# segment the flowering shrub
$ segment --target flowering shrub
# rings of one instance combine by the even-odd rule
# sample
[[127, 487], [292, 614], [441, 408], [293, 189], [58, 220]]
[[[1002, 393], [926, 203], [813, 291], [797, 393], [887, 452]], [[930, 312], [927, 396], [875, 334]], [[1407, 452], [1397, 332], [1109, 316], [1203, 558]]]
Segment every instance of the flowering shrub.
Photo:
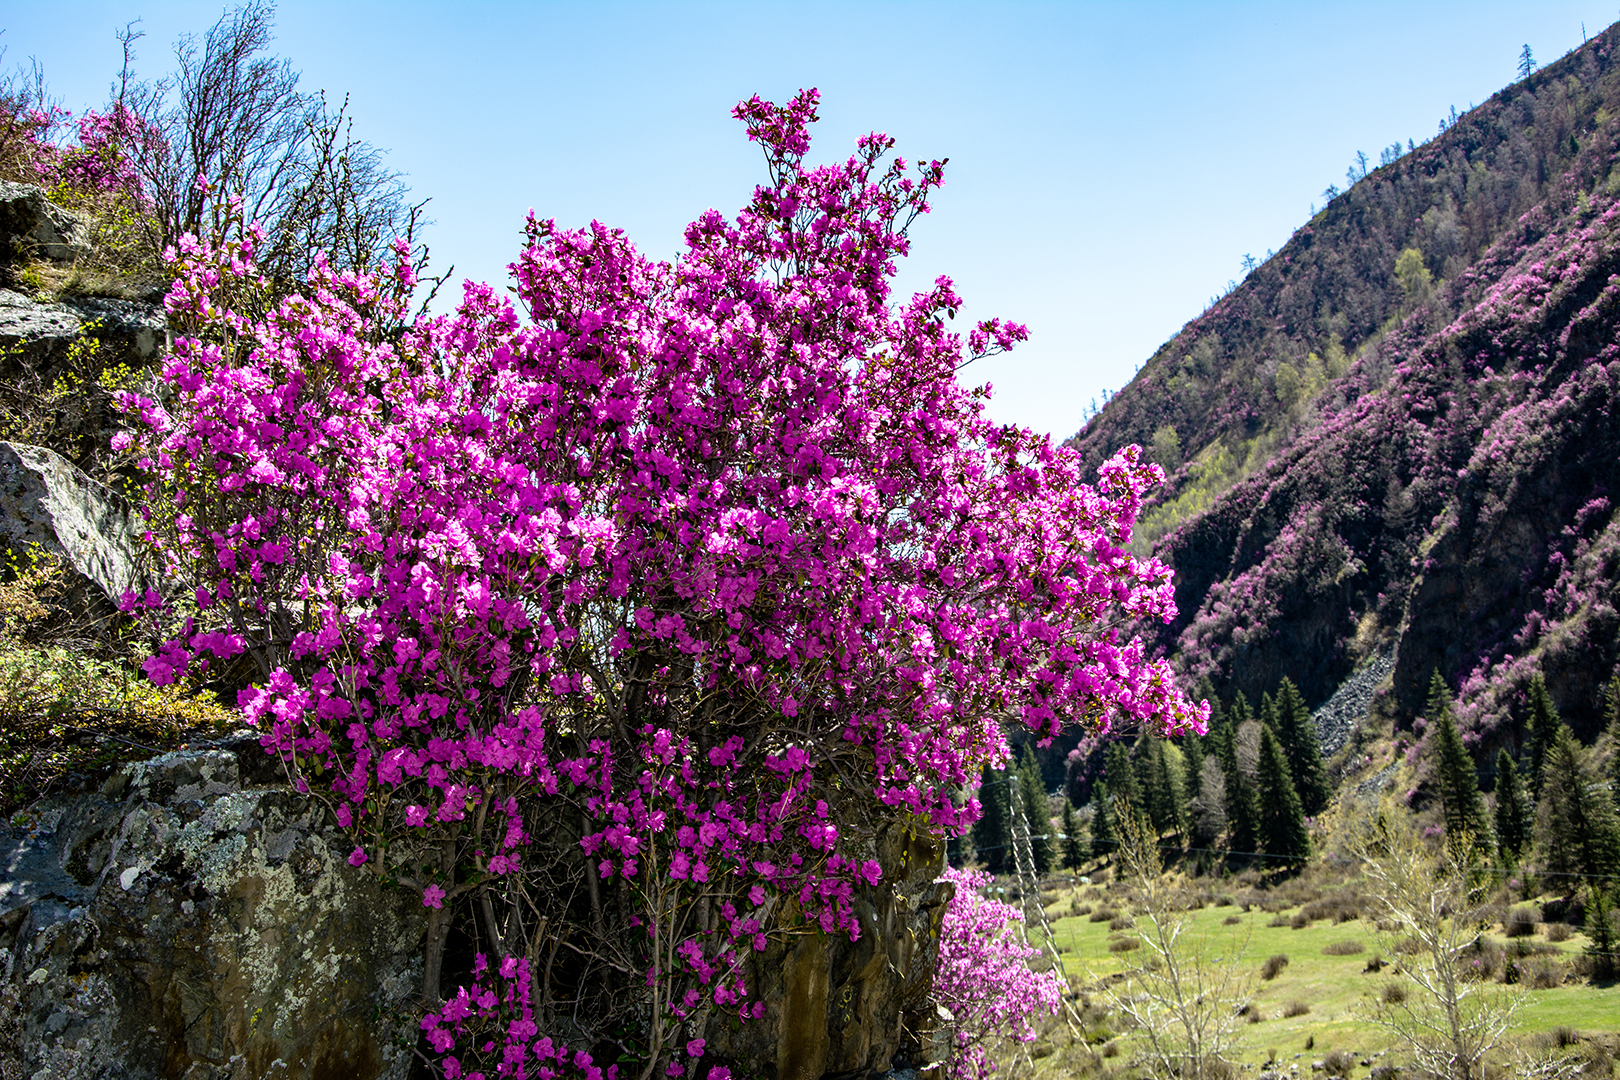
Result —
[[1020, 942], [1017, 928], [1024, 918], [1017, 908], [983, 896], [977, 891], [992, 882], [990, 875], [977, 871], [948, 868], [941, 879], [956, 886], [941, 923], [939, 963], [934, 982], [934, 1000], [952, 1016], [945, 1026], [949, 1042], [948, 1074], [959, 1080], [981, 1080], [997, 1068], [987, 1049], [1000, 1039], [1028, 1043], [1037, 1037], [1030, 1020], [1038, 1013], [1056, 1014], [1065, 986], [1060, 971], [1034, 972], [1027, 963], [1041, 952]]
[[[120, 194], [139, 200], [144, 192], [129, 151], [139, 142], [152, 140], [157, 135], [133, 112], [121, 104], [113, 104], [104, 114], [91, 109], [74, 121], [70, 112], [56, 107], [17, 109], [18, 102], [8, 99], [0, 102], [0, 168], [19, 180], [36, 183], [51, 190], [54, 199], [67, 202], [104, 195]], [[71, 121], [72, 138], [64, 140], [59, 134]]]
[[[307, 287], [256, 322], [243, 317], [270, 288], [253, 264], [262, 229], [180, 245], [167, 307], [178, 335], [159, 398], [124, 395], [136, 429], [119, 440], [152, 475], [146, 509], [172, 591], [127, 600], [144, 617], [185, 619], [146, 665], [155, 683], [193, 674], [249, 681], [239, 703], [300, 788], [324, 801], [355, 841], [350, 861], [418, 891], [429, 910], [423, 1030], [449, 1075], [594, 1076], [595, 1061], [634, 1061], [642, 1077], [724, 1066], [728, 1030], [766, 1015], [752, 964], [773, 943], [816, 930], [858, 937], [855, 896], [884, 878], [871, 841], [880, 823], [959, 833], [978, 813], [950, 796], [1008, 750], [1001, 724], [1022, 723], [1047, 738], [1068, 722], [1200, 731], [1207, 717], [1117, 624], [1173, 613], [1166, 571], [1124, 551], [1143, 490], [1162, 475], [1131, 447], [1104, 465], [1097, 488], [1081, 483], [1074, 455], [982, 417], [984, 393], [957, 385], [960, 364], [1021, 341], [1024, 328], [988, 319], [962, 337], [946, 329], [961, 304], [948, 279], [898, 305], [888, 285], [942, 168], [884, 161], [893, 140], [872, 134], [841, 165], [805, 166], [817, 94], [809, 90], [781, 107], [753, 98], [735, 110], [764, 149], [772, 177], [733, 222], [712, 211], [687, 228], [687, 252], [673, 263], [650, 262], [604, 225], [571, 232], [532, 218], [513, 274], [524, 317], [491, 287], [469, 283], [456, 315], [399, 327], [414, 278], [403, 243], [391, 271], [340, 275], [318, 261]], [[453, 911], [465, 913], [482, 955], [471, 984], [440, 998], [444, 943]]]

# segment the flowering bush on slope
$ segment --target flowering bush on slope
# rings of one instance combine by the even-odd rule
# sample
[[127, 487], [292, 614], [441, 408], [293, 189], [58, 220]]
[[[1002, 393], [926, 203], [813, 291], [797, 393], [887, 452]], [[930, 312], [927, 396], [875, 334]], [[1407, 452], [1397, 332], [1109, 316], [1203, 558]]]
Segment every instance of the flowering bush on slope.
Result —
[[[1177, 691], [1169, 668], [1114, 629], [1124, 619], [1172, 614], [1167, 572], [1124, 551], [1143, 490], [1161, 475], [1130, 447], [1104, 466], [1096, 489], [1080, 482], [1074, 456], [1023, 430], [993, 426], [953, 374], [965, 360], [1012, 346], [1024, 329], [989, 319], [962, 338], [946, 329], [961, 304], [948, 279], [900, 304], [888, 284], [942, 168], [883, 162], [893, 140], [868, 135], [841, 165], [805, 166], [817, 98], [811, 90], [780, 107], [753, 98], [735, 110], [764, 149], [773, 179], [732, 222], [712, 211], [688, 227], [686, 254], [670, 264], [650, 261], [601, 224], [573, 232], [533, 218], [513, 274], [524, 317], [490, 287], [469, 284], [458, 312], [396, 333], [414, 277], [407, 263], [371, 277], [315, 268], [307, 289], [255, 323], [233, 313], [268, 287], [253, 269], [254, 228], [221, 244], [184, 243], [167, 307], [180, 334], [165, 369], [166, 395], [125, 399], [139, 426], [126, 444], [155, 471], [147, 511], [175, 592], [196, 610], [147, 664], [153, 681], [252, 665], [241, 706], [301, 788], [326, 801], [356, 843], [350, 860], [419, 891], [430, 910], [423, 1027], [449, 1074], [595, 1075], [603, 1055], [635, 1062], [641, 1076], [693, 1069], [728, 1026], [765, 1015], [747, 965], [769, 942], [816, 930], [859, 936], [853, 898], [882, 879], [870, 840], [884, 821], [935, 832], [964, 830], [978, 810], [953, 806], [951, 793], [1008, 752], [1000, 724], [1015, 721], [1050, 737], [1064, 722], [1200, 730], [1208, 713]], [[451, 911], [471, 913], [480, 953], [473, 985], [438, 996]]]
[[1036, 1037], [1030, 1018], [1038, 1012], [1056, 1015], [1065, 986], [1059, 971], [1032, 972], [1027, 963], [1040, 952], [1020, 942], [1015, 928], [1024, 918], [1017, 908], [982, 896], [978, 891], [993, 879], [980, 871], [947, 869], [942, 877], [957, 888], [941, 922], [939, 964], [934, 983], [934, 999], [952, 1015], [946, 1029], [950, 1040], [949, 1075], [960, 1080], [981, 1080], [996, 1069], [986, 1045], [1002, 1039], [1028, 1043]]

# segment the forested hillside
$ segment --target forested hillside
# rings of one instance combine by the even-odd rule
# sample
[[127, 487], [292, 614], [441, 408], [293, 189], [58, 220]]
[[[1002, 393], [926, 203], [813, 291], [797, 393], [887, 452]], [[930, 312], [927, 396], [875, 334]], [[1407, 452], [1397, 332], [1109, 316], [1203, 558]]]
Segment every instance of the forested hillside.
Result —
[[1539, 671], [1575, 732], [1589, 740], [1599, 725], [1600, 693], [1620, 655], [1616, 576], [1620, 531], [1612, 503], [1620, 476], [1620, 344], [1620, 175], [1616, 155], [1620, 129], [1619, 31], [1612, 28], [1572, 54], [1508, 88], [1336, 196], [1273, 257], [1159, 350], [1131, 383], [1069, 441], [1094, 464], [1127, 442], [1146, 445], [1172, 475], [1136, 536], [1174, 566], [1179, 618], [1159, 629], [1158, 643], [1192, 680], [1208, 676], [1219, 694], [1257, 696], [1289, 675], [1315, 708], [1363, 663], [1394, 654], [1393, 680], [1374, 708], [1403, 725], [1421, 711], [1434, 669], [1458, 695], [1458, 724], [1482, 762], [1521, 725], [1529, 679]]

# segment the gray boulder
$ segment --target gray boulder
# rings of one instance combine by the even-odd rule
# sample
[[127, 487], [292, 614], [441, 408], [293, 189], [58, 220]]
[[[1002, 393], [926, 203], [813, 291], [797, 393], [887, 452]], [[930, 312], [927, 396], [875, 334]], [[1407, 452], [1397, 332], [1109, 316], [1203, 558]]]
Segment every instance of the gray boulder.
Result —
[[245, 1080], [250, 1077], [406, 1077], [417, 1036], [414, 1026], [425, 921], [420, 903], [345, 862], [350, 845], [318, 804], [272, 781], [274, 764], [249, 736], [206, 748], [177, 752], [122, 768], [98, 794], [45, 801], [0, 830], [0, 1077], [36, 1080], [183, 1077], [199, 1080]]
[[115, 603], [128, 591], [144, 592], [151, 583], [139, 560], [141, 527], [121, 498], [50, 449], [0, 441], [0, 542], [21, 558], [36, 543], [44, 552], [62, 557], [83, 582], [92, 583], [102, 596]]
[[43, 189], [35, 185], [0, 181], [0, 237], [7, 241], [10, 257], [32, 256], [58, 263], [69, 263], [89, 251], [90, 238], [87, 226], [75, 215], [49, 201]]
[[32, 372], [48, 377], [63, 363], [72, 344], [86, 333], [114, 344], [120, 354], [138, 361], [154, 359], [166, 344], [166, 319], [161, 306], [134, 301], [97, 298], [75, 298], [64, 302], [41, 303], [15, 291], [0, 289], [0, 354], [5, 355], [0, 377], [15, 379]]

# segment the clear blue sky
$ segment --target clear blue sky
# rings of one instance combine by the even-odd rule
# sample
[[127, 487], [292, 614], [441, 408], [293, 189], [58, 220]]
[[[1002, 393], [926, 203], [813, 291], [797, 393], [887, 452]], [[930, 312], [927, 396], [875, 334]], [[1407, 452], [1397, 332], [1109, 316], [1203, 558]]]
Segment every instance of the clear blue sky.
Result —
[[[1450, 3], [790, 4], [472, 3], [281, 3], [275, 48], [303, 72], [303, 86], [351, 97], [357, 134], [382, 147], [430, 206], [435, 263], [484, 280], [503, 280], [529, 208], [573, 226], [594, 218], [625, 230], [646, 254], [673, 256], [685, 223], [711, 206], [731, 214], [764, 175], [759, 157], [728, 110], [753, 92], [779, 101], [810, 84], [823, 92], [816, 156], [844, 158], [860, 132], [886, 130], [905, 156], [951, 158], [933, 215], [914, 226], [915, 248], [903, 287], [951, 274], [975, 318], [999, 314], [1031, 325], [1029, 344], [963, 374], [996, 385], [993, 415], [1065, 437], [1077, 429], [1088, 400], [1127, 382], [1137, 367], [1239, 273], [1242, 255], [1281, 247], [1357, 152], [1432, 136], [1450, 106], [1462, 111], [1511, 82], [1524, 44], [1545, 65], [1615, 18], [1616, 6], [1573, 0]], [[169, 70], [175, 36], [212, 24], [223, 3], [15, 3], [0, 19], [8, 66], [36, 56], [57, 96], [75, 110], [102, 102], [121, 60], [113, 29], [141, 16], [138, 71], [155, 76]]]

